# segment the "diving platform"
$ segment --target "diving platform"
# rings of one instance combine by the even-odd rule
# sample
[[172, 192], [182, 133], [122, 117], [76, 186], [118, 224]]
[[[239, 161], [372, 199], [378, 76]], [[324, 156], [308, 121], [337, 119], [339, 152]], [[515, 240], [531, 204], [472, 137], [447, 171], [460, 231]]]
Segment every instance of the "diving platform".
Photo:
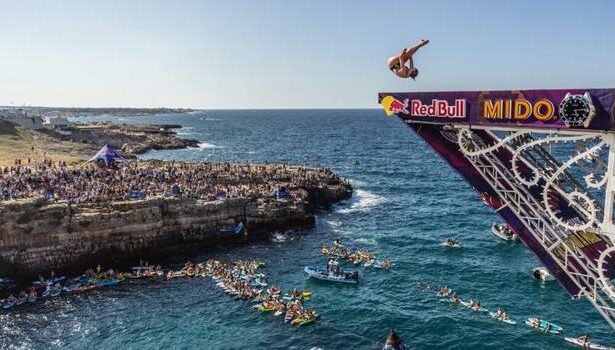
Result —
[[615, 89], [561, 89], [555, 90], [472, 91], [451, 92], [379, 93], [379, 102], [388, 116], [397, 116], [457, 171], [473, 188], [479, 197], [505, 220], [511, 229], [534, 254], [572, 297], [587, 299], [615, 330], [615, 288], [610, 280], [615, 276], [615, 226], [613, 219], [615, 192]]

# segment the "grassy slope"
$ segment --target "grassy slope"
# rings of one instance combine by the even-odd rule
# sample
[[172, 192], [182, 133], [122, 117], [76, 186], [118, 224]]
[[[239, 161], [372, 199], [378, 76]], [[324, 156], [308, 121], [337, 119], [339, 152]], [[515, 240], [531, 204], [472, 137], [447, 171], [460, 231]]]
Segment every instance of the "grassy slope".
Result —
[[55, 161], [62, 160], [72, 164], [80, 163], [90, 158], [98, 151], [98, 147], [86, 144], [76, 143], [60, 140], [47, 131], [37, 131], [24, 128], [5, 122], [0, 122], [0, 166], [13, 165], [16, 158], [22, 158], [22, 164], [27, 164], [28, 157], [33, 161], [39, 161], [45, 158], [50, 158]]

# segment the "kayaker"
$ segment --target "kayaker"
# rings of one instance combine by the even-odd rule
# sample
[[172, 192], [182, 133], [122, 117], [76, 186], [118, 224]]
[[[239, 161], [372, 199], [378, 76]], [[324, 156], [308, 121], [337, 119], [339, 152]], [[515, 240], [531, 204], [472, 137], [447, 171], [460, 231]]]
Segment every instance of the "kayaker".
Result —
[[577, 338], [577, 339], [584, 349], [590, 349], [589, 339], [589, 335], [587, 334], [584, 335]]
[[12, 294], [10, 294], [8, 298], [5, 300], [6, 304], [12, 304], [16, 302], [17, 300], [17, 298]]
[[339, 275], [339, 263], [337, 260], [330, 258], [328, 261], [327, 266], [328, 272], [333, 275], [335, 276]]
[[541, 323], [542, 323], [540, 319], [537, 318], [537, 319], [532, 320], [530, 324], [532, 326], [536, 329], [537, 333], [541, 333], [541, 329], [540, 327]]
[[401, 350], [406, 349], [406, 347], [401, 339], [393, 329], [392, 328], [386, 340], [384, 345], [383, 350]]
[[455, 304], [459, 303], [460, 301], [460, 300], [457, 294], [455, 293], [457, 292], [453, 292], [451, 299], [451, 302]]
[[481, 310], [481, 304], [480, 302], [476, 302], [474, 309], [476, 312], [480, 312]]

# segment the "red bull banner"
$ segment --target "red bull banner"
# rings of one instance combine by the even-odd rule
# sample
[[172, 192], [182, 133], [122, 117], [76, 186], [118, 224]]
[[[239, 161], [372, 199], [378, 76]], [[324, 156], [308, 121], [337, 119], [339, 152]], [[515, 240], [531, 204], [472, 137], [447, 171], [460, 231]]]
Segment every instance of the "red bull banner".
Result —
[[396, 115], [407, 122], [480, 125], [510, 127], [523, 127], [543, 129], [568, 129], [611, 130], [615, 125], [615, 89], [560, 89], [555, 90], [477, 91], [447, 92], [379, 93], [379, 102], [388, 116]]

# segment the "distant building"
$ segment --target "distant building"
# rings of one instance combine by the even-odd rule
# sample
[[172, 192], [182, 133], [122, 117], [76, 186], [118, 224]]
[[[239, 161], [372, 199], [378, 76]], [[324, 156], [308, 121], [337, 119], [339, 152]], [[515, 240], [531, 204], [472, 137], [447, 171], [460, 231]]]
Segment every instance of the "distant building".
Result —
[[26, 128], [35, 129], [43, 129], [43, 122], [41, 116], [29, 115], [26, 111], [19, 109], [14, 110], [12, 109], [4, 109], [0, 111], [0, 121], [3, 121], [15, 124]]
[[55, 116], [46, 116], [45, 118], [44, 116], [44, 121], [43, 125], [46, 127], [55, 129], [56, 128], [63, 128], [69, 126], [70, 123], [67, 118], [63, 117]]

